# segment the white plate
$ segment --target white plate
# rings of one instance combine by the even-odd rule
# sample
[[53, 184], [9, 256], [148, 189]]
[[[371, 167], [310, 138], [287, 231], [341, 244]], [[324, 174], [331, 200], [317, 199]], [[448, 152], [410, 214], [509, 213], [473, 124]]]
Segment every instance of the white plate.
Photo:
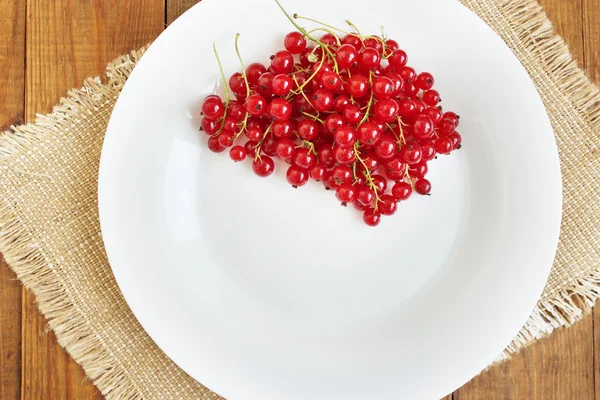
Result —
[[365, 227], [356, 211], [340, 207], [334, 196], [315, 183], [295, 191], [286, 183], [281, 171], [268, 179], [256, 178], [248, 164], [233, 164], [226, 154], [210, 154], [195, 115], [201, 100], [217, 86], [218, 70], [211, 48], [216, 40], [228, 75], [238, 69], [233, 43], [235, 33], [240, 31], [242, 56], [247, 62], [266, 61], [292, 27], [272, 0], [205, 0], [177, 20], [153, 44], [134, 71], [121, 94], [110, 121], [102, 155], [99, 182], [99, 205], [104, 241], [116, 279], [133, 312], [156, 343], [191, 376], [230, 400], [439, 398], [460, 386], [488, 365], [512, 339], [527, 318], [543, 288], [552, 263], [560, 225], [561, 191], [559, 163], [551, 126], [535, 88], [517, 59], [491, 29], [455, 0], [396, 1], [391, 0], [283, 1], [287, 9], [341, 26], [348, 17], [365, 32], [378, 33], [380, 25], [407, 50], [412, 66], [433, 73], [446, 106], [460, 113], [464, 149], [431, 163], [432, 197], [415, 196], [376, 229]]

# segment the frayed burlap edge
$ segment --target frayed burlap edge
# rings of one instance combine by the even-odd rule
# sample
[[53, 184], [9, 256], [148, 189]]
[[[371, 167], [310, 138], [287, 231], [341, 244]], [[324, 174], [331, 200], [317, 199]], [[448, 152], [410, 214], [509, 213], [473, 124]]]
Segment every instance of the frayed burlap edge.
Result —
[[[563, 38], [557, 34], [541, 6], [534, 1], [526, 0], [508, 0], [500, 6], [500, 11], [510, 23], [510, 27], [527, 46], [527, 50], [543, 63], [545, 71], [551, 75], [551, 79], [559, 85], [560, 90], [569, 100], [580, 115], [584, 116], [594, 132], [600, 132], [600, 90], [578, 66]], [[600, 267], [588, 275], [538, 303], [526, 323], [517, 336], [498, 358], [496, 362], [509, 359], [511, 355], [519, 351], [536, 340], [548, 335], [558, 328], [570, 326], [581, 319], [590, 312], [593, 305], [600, 297]]]
[[[74, 360], [82, 366], [86, 374], [106, 397], [124, 399], [137, 399], [142, 392], [128, 375], [127, 370], [110, 353], [105, 343], [91, 329], [89, 324], [75, 304], [74, 299], [62, 282], [47, 259], [41, 246], [33, 241], [33, 237], [15, 214], [7, 201], [2, 201], [0, 206], [0, 249], [6, 261], [27, 289], [34, 293], [39, 309], [47, 319], [49, 328], [54, 331], [60, 345], [64, 347]], [[125, 82], [147, 47], [115, 59], [107, 66], [105, 83], [99, 78], [90, 78], [85, 81], [82, 89], [70, 91], [48, 115], [38, 115], [35, 122], [18, 127], [14, 126], [0, 136], [0, 159], [34, 146], [38, 137], [49, 130], [60, 131], [68, 127], [78, 115], [87, 114], [91, 115], [98, 110], [97, 102], [118, 92]]]
[[[9, 203], [3, 201], [0, 206], [0, 249], [8, 263], [26, 287], [35, 294], [40, 310], [48, 320], [48, 325], [56, 334], [58, 341], [81, 366], [103, 394], [115, 398], [137, 398], [141, 392], [124, 367], [111, 355], [103, 342], [91, 330], [85, 319], [77, 309], [70, 294], [47, 260], [40, 245], [32, 241], [32, 236], [15, 215]], [[600, 94], [598, 89], [577, 66], [562, 38], [556, 34], [541, 7], [530, 0], [511, 0], [498, 7], [517, 34], [528, 43], [528, 51], [539, 56], [552, 76], [580, 114], [586, 116], [594, 131], [600, 129]], [[99, 77], [86, 80], [82, 89], [70, 91], [51, 114], [38, 116], [35, 122], [19, 127], [13, 127], [0, 137], [0, 159], [34, 144], [38, 135], [49, 129], [60, 130], [66, 126], [70, 117], [82, 113], [92, 114], [96, 109], [94, 101], [110, 91], [122, 87], [133, 68], [145, 50], [145, 48], [117, 58], [107, 66], [107, 81], [103, 84]], [[553, 330], [562, 326], [569, 326], [582, 318], [591, 308], [600, 295], [600, 268], [552, 297], [539, 302], [523, 328], [497, 361], [505, 360], [535, 340], [550, 334]]]

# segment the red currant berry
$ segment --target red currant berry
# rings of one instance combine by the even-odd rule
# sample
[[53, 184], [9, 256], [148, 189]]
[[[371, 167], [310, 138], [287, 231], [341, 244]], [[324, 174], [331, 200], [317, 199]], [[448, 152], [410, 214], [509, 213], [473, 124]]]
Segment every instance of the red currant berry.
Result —
[[363, 217], [363, 221], [369, 226], [374, 227], [378, 226], [381, 220], [381, 215], [379, 211], [375, 211], [374, 209], [369, 209], [364, 212]]
[[362, 205], [367, 207], [372, 206], [375, 200], [375, 195], [373, 191], [368, 187], [363, 185], [359, 187], [356, 197], [356, 200]]
[[387, 182], [386, 178], [380, 175], [372, 175], [372, 181], [375, 186], [378, 195], [380, 195], [384, 194], [387, 187]]
[[399, 111], [399, 105], [395, 99], [387, 98], [389, 99], [382, 100], [376, 103], [374, 110], [375, 116], [383, 122], [387, 123], [391, 122], [397, 118]]
[[315, 156], [310, 149], [304, 148], [300, 148], [296, 150], [296, 151], [293, 157], [293, 164], [294, 164], [302, 168], [309, 169], [315, 164], [317, 160]]
[[231, 159], [236, 162], [240, 162], [244, 160], [246, 157], [247, 152], [246, 151], [244, 147], [240, 145], [237, 145], [232, 147], [229, 153]]
[[291, 165], [288, 169], [286, 173], [286, 179], [292, 186], [296, 188], [305, 185], [309, 178], [309, 174], [307, 169], [300, 167], [296, 165]]
[[430, 107], [425, 110], [425, 114], [429, 116], [434, 124], [437, 124], [442, 118], [442, 112], [439, 108], [435, 107]]
[[392, 52], [399, 49], [399, 45], [396, 41], [391, 39], [387, 39], [386, 41], [385, 39], [385, 48], [390, 52]]
[[375, 50], [381, 55], [383, 50], [383, 45], [382, 41], [378, 36], [374, 35], [375, 36], [371, 36], [364, 39], [364, 46], [367, 48], [371, 48]]
[[424, 103], [431, 107], [435, 106], [439, 103], [440, 99], [440, 97], [439, 93], [435, 90], [427, 90], [423, 95], [422, 99]]
[[344, 165], [351, 164], [355, 162], [356, 158], [355, 152], [353, 147], [347, 147], [335, 146], [334, 151], [335, 160], [340, 164]]
[[279, 74], [289, 74], [293, 68], [294, 62], [292, 54], [289, 51], [283, 50], [276, 53], [271, 61], [271, 66], [274, 73]]
[[324, 73], [333, 71], [333, 65], [329, 63], [325, 62], [323, 63], [317, 63], [312, 66], [312, 73], [314, 73], [316, 78], [318, 78], [311, 81], [318, 85], [322, 84], [321, 83], [320, 79]]
[[396, 70], [400, 70], [407, 65], [407, 56], [406, 52], [400, 49], [398, 49], [393, 51], [391, 56], [388, 59], [389, 63], [392, 68]]
[[434, 78], [431, 73], [426, 72], [423, 72], [418, 75], [416, 79], [415, 84], [419, 89], [426, 91], [430, 90], [433, 86], [434, 84]]
[[421, 143], [422, 151], [423, 155], [422, 156], [422, 160], [424, 161], [428, 161], [433, 160], [436, 154], [436, 149], [435, 144], [433, 140], [428, 140]]
[[393, 89], [392, 96], [397, 96], [403, 91], [404, 83], [404, 82], [400, 76], [396, 73], [390, 72], [392, 73], [388, 73], [384, 76], [386, 77], [392, 81], [393, 85]]
[[410, 83], [408, 82], [413, 82], [416, 78], [416, 74], [415, 70], [411, 67], [406, 66], [399, 70], [399, 74], [405, 82]]
[[265, 113], [267, 109], [267, 103], [265, 99], [262, 95], [257, 94], [253, 94], [246, 100], [245, 105], [246, 111], [250, 114], [254, 116], [259, 116]]
[[207, 142], [209, 150], [216, 153], [220, 153], [224, 151], [226, 149], [219, 142], [218, 137], [214, 136], [211, 136], [208, 140], [208, 142]]
[[204, 131], [206, 134], [211, 135], [215, 134], [220, 128], [221, 126], [221, 122], [213, 120], [207, 118], [203, 118], [201, 124], [201, 128], [200, 130]]
[[418, 163], [422, 160], [422, 148], [418, 143], [410, 142], [403, 146], [401, 153], [403, 161], [410, 165]]
[[332, 148], [331, 145], [326, 145], [318, 149], [317, 154], [318, 160], [326, 166], [328, 167], [332, 167], [335, 163], [334, 153]]
[[332, 171], [332, 178], [337, 187], [345, 183], [351, 183], [353, 178], [353, 172], [351, 168], [345, 165], [339, 165], [334, 167]]
[[363, 70], [367, 71], [371, 69], [376, 67], [380, 63], [381, 59], [381, 54], [378, 50], [371, 47], [367, 47], [361, 51], [358, 55], [358, 66]]
[[412, 136], [418, 140], [422, 140], [432, 138], [434, 130], [434, 126], [433, 122], [429, 116], [421, 114], [416, 117], [412, 126]]
[[215, 95], [209, 95], [204, 101], [202, 107], [202, 112], [205, 118], [207, 118], [211, 120], [215, 120], [221, 118], [225, 113], [225, 105], [219, 97]]
[[312, 113], [314, 110], [313, 106], [308, 101], [304, 96], [298, 96], [294, 99], [293, 104], [293, 112], [292, 114], [295, 118], [304, 116], [303, 115], [303, 113]]
[[257, 85], [257, 92], [262, 95], [268, 97], [273, 94], [273, 83], [275, 75], [271, 72], [267, 72], [262, 74], [259, 79]]
[[234, 75], [233, 73], [228, 82], [231, 89], [235, 94], [244, 95], [247, 93], [247, 87], [244, 79], [242, 74], [238, 72], [234, 73]]
[[325, 112], [331, 110], [333, 106], [334, 97], [333, 93], [329, 90], [325, 89], [318, 89], [312, 93], [311, 97], [312, 103], [315, 109], [320, 112]]
[[385, 162], [385, 166], [386, 172], [389, 172], [395, 175], [403, 174], [405, 171], [405, 165], [402, 160], [398, 157], [394, 157]]
[[338, 186], [335, 182], [332, 174], [328, 174], [328, 175], [323, 181], [324, 186], [326, 190], [336, 189]]
[[295, 31], [287, 34], [284, 39], [284, 48], [292, 54], [299, 54], [306, 48], [307, 44], [306, 38], [299, 32]]
[[266, 155], [264, 155], [254, 159], [252, 166], [253, 171], [260, 177], [267, 177], [273, 173], [275, 167], [272, 158]]
[[342, 82], [339, 76], [336, 72], [332, 71], [326, 71], [321, 77], [321, 83], [324, 88], [330, 90], [336, 90], [341, 86]]
[[375, 148], [375, 152], [380, 159], [386, 160], [391, 158], [396, 155], [398, 148], [397, 144], [394, 140], [390, 138], [384, 137], [376, 144]]
[[338, 40], [337, 36], [331, 33], [325, 33], [320, 39], [321, 43], [322, 43], [328, 46], [335, 46], [338, 44]]
[[258, 151], [258, 143], [254, 141], [247, 141], [244, 146], [245, 149], [248, 157], [254, 158], [256, 155]]
[[423, 195], [429, 195], [431, 192], [431, 183], [426, 179], [419, 179], [415, 184], [415, 191], [420, 194]]
[[402, 95], [409, 98], [415, 98], [419, 90], [412, 82], [405, 82], [403, 89]]
[[442, 154], [448, 154], [452, 151], [453, 147], [453, 142], [449, 137], [445, 136], [441, 136], [435, 141], [435, 145], [437, 153]]
[[456, 129], [457, 126], [458, 127], [460, 119], [460, 117], [455, 113], [450, 111], [443, 113], [443, 118], [451, 120], [454, 124]]
[[381, 136], [381, 131], [378, 126], [374, 122], [367, 121], [360, 125], [357, 130], [357, 137], [360, 143], [365, 146], [371, 146], [376, 144], [379, 140]]
[[269, 114], [276, 120], [287, 120], [291, 117], [292, 111], [292, 105], [286, 100], [282, 98], [274, 98], [269, 105]]
[[273, 138], [270, 134], [264, 141], [262, 145], [261, 150], [267, 155], [273, 157], [277, 155], [277, 149], [278, 141]]
[[276, 152], [278, 157], [285, 161], [291, 161], [296, 151], [296, 146], [294, 142], [288, 139], [282, 139], [277, 142]]
[[392, 192], [391, 190], [392, 195], [396, 201], [402, 201], [406, 200], [410, 197], [412, 193], [412, 189], [411, 185], [405, 182], [397, 182], [392, 188]]
[[449, 135], [454, 132], [454, 131], [456, 127], [455, 123], [451, 119], [445, 118], [443, 118], [439, 124], [439, 127], [438, 132], [442, 135]]
[[312, 141], [318, 136], [319, 132], [319, 128], [318, 124], [314, 121], [309, 119], [303, 119], [298, 122], [297, 127], [298, 134], [301, 139], [308, 141]]
[[317, 162], [310, 168], [309, 173], [310, 177], [314, 180], [317, 181], [321, 181], [325, 179], [328, 173], [327, 168], [323, 163]]
[[397, 208], [397, 202], [393, 196], [391, 195], [383, 195], [381, 196], [380, 197], [380, 201], [378, 204], [378, 211], [380, 211], [382, 215], [392, 215], [396, 212]]
[[284, 96], [288, 95], [291, 91], [293, 86], [293, 81], [291, 77], [287, 75], [283, 74], [277, 74], [273, 79], [272, 84], [272, 93], [278, 96]]
[[356, 104], [348, 104], [343, 111], [343, 117], [346, 122], [347, 123], [351, 125], [355, 125], [362, 119], [363, 115], [363, 114], [360, 107]]
[[247, 136], [250, 141], [255, 141], [255, 142], [259, 141], [263, 134], [263, 132], [260, 128], [256, 127], [248, 127], [246, 131], [245, 130], [245, 135]]
[[342, 40], [342, 44], [348, 44], [355, 48], [355, 50], [359, 50], [363, 47], [363, 43], [361, 39], [361, 38], [354, 34], [347, 34]]
[[333, 106], [334, 110], [340, 113], [342, 113], [345, 108], [348, 104], [351, 104], [349, 95], [343, 94], [339, 94], [334, 100], [334, 104]]
[[372, 87], [373, 94], [376, 99], [381, 100], [390, 98], [394, 94], [395, 88], [393, 81], [387, 77], [378, 77], [373, 80]]
[[235, 100], [231, 100], [228, 105], [226, 113], [236, 121], [240, 121], [245, 117], [246, 113], [243, 104]]
[[324, 124], [327, 131], [333, 134], [342, 126], [344, 125], [344, 121], [341, 115], [336, 113], [332, 114], [330, 114], [325, 120]]
[[417, 107], [417, 106], [414, 100], [409, 100], [403, 99], [405, 100], [400, 100], [398, 103], [398, 114], [403, 117], [410, 117], [416, 115]]
[[379, 162], [377, 158], [372, 155], [370, 155], [363, 158], [363, 161], [360, 166], [362, 170], [364, 168], [370, 172], [368, 173], [373, 173], [377, 170], [379, 166]]
[[351, 183], [346, 183], [339, 186], [336, 191], [336, 196], [339, 201], [344, 205], [353, 201], [356, 197], [356, 189]]
[[419, 162], [419, 163], [411, 165], [409, 169], [409, 176], [414, 179], [419, 179], [424, 178], [428, 171], [428, 167], [427, 162], [423, 161]]
[[449, 137], [453, 144], [453, 150], [460, 149], [461, 147], [462, 139], [461, 135], [457, 132], [453, 132]]
[[358, 74], [354, 74], [348, 81], [346, 85], [346, 89], [348, 93], [355, 98], [360, 98], [366, 95], [369, 91], [369, 80], [365, 76]]
[[343, 125], [337, 129], [334, 135], [334, 139], [337, 145], [344, 147], [348, 147], [353, 146], [356, 141], [356, 131], [351, 127], [347, 125]]
[[346, 69], [353, 67], [356, 64], [358, 55], [356, 48], [350, 44], [344, 44], [339, 47], [336, 53], [336, 60], [338, 64], [339, 68]]
[[224, 148], [228, 148], [232, 146], [233, 142], [234, 135], [232, 131], [228, 130], [224, 130], [219, 134], [218, 139], [218, 141], [220, 145]]
[[267, 70], [265, 66], [260, 63], [253, 63], [249, 65], [248, 66], [246, 70], [246, 77], [250, 86], [254, 86], [258, 84], [258, 80], [262, 74], [264, 74]]
[[274, 121], [272, 126], [271, 131], [274, 137], [278, 139], [291, 138], [293, 134], [295, 126], [295, 122], [289, 119], [287, 120], [278, 120]]

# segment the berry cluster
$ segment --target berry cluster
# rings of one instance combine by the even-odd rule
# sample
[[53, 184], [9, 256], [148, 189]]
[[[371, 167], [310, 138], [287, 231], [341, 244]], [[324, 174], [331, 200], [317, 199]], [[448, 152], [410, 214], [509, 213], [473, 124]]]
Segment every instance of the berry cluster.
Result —
[[[439, 104], [441, 95], [434, 89], [434, 77], [428, 72], [418, 73], [407, 64], [407, 55], [394, 40], [373, 35], [364, 37], [349, 20], [355, 32], [349, 33], [321, 23], [319, 28], [308, 31], [297, 24], [296, 19], [315, 20], [285, 13], [298, 30], [285, 35], [284, 49], [274, 54], [268, 67], [260, 63], [253, 63], [245, 67], [240, 57], [242, 71], [231, 76], [225, 89], [225, 100], [215, 95], [207, 96], [202, 106], [203, 119], [201, 129], [209, 135], [208, 146], [211, 151], [220, 152], [229, 149], [230, 159], [239, 162], [251, 157], [253, 171], [262, 178], [271, 175], [275, 169], [274, 157], [288, 164], [286, 178], [296, 188], [305, 185], [309, 179], [322, 182], [326, 189], [335, 191], [337, 199], [344, 205], [351, 203], [362, 212], [365, 223], [371, 226], [378, 225], [382, 216], [395, 214], [398, 202], [408, 199], [414, 191], [422, 195], [430, 195], [432, 185], [425, 177], [428, 171], [428, 163], [439, 154], [447, 154], [461, 147], [461, 135], [456, 131], [460, 117], [451, 111], [444, 112]], [[225, 80], [216, 47], [215, 54]], [[315, 32], [325, 32], [318, 38], [313, 36]], [[238, 56], [238, 33], [235, 44]]]

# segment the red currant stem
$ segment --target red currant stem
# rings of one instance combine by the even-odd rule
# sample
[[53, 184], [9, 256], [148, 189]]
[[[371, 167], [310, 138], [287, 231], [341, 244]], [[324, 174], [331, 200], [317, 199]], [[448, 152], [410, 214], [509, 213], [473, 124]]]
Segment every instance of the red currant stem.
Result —
[[[368, 103], [367, 106], [366, 111], [364, 115], [359, 124], [360, 125], [361, 125], [368, 120], [370, 111], [374, 98], [374, 93], [372, 89], [371, 91], [370, 98]], [[372, 80], [373, 74], [371, 70], [369, 77], [369, 84], [372, 85]]]
[[405, 144], [406, 144], [406, 140], [403, 133], [403, 129], [402, 126], [404, 125], [401, 120], [401, 118], [402, 117], [398, 116], [398, 120], [399, 136], [397, 136], [393, 129], [392, 131], [396, 137], [396, 138], [400, 148], [401, 147]]
[[358, 178], [356, 172], [356, 168], [357, 164], [356, 160], [353, 164], [353, 169], [354, 183], [357, 183], [358, 182]]
[[303, 139], [301, 143], [302, 144], [296, 147], [302, 147], [309, 148], [310, 152], [311, 152], [315, 155], [317, 155], [314, 144], [311, 142]]
[[414, 183], [411, 178], [409, 174], [409, 168], [408, 163], [405, 168], [405, 177], [408, 181], [408, 182], [414, 190]]
[[338, 36], [330, 29], [325, 27], [317, 27], [307, 32], [307, 34], [311, 34], [311, 33], [319, 31], [323, 31], [332, 34], [336, 39], [337, 45], [339, 46], [341, 45], [341, 41], [340, 41]]
[[[293, 91], [291, 92], [296, 95], [302, 93], [307, 100], [309, 100], [304, 93], [302, 89], [309, 83], [312, 81], [317, 74], [321, 68], [325, 60], [324, 53], [320, 61], [319, 68], [313, 72], [305, 82], [300, 86], [299, 86], [297, 90]], [[294, 80], [297, 82], [297, 81], [294, 76]]]
[[246, 97], [247, 99], [250, 95], [250, 89], [246, 74], [246, 69], [239, 51], [238, 43], [240, 35], [239, 33], [236, 33], [235, 40], [235, 49], [242, 68], [242, 76], [245, 82], [246, 86]]
[[371, 189], [375, 195], [375, 210], [377, 210], [377, 206], [380, 199], [378, 194], [376, 185], [374, 183], [372, 177], [368, 168], [365, 162], [360, 156], [359, 148], [359, 144], [357, 141], [354, 146], [354, 152], [357, 159], [364, 167], [363, 175], [364, 174], [368, 184]]
[[362, 36], [359, 30], [356, 26], [354, 26], [356, 25], [349, 20], [344, 21], [351, 27], [355, 30], [359, 37], [363, 37]]
[[225, 76], [220, 58], [216, 47], [216, 43], [214, 42], [213, 42], [213, 49], [219, 68], [225, 91], [225, 98], [226, 96], [225, 105], [227, 105], [230, 101], [230, 94], [228, 85]]
[[260, 159], [260, 153], [261, 147], [263, 143], [271, 129], [275, 121], [272, 121], [263, 134], [263, 135], [259, 142], [255, 147], [257, 150], [256, 154], [255, 159]]
[[234, 141], [243, 133], [246, 128], [248, 119], [250, 114], [247, 111], [244, 119], [241, 123], [241, 126], [239, 130], [234, 137], [233, 141]]
[[324, 121], [319, 118], [318, 115], [316, 116], [306, 112], [302, 112], [303, 115], [312, 119], [315, 121], [317, 121], [322, 124], [324, 124]]
[[298, 15], [299, 14], [295, 14], [293, 15], [294, 19], [300, 19], [313, 22], [333, 30], [346, 34], [351, 34], [348, 32], [331, 25], [322, 22], [314, 19]]

